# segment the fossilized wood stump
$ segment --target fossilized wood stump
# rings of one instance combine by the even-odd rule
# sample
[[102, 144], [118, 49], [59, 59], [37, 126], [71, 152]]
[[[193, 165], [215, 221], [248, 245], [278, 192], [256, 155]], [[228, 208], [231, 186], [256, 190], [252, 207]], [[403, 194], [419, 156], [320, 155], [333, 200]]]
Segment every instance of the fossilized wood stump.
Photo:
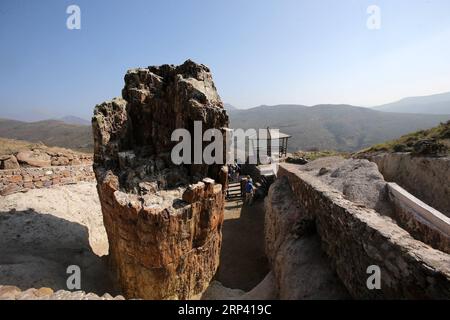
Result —
[[101, 205], [110, 248], [110, 262], [126, 298], [163, 299], [189, 299], [198, 297], [208, 286], [218, 267], [222, 236], [221, 230], [223, 221], [224, 197], [227, 181], [226, 167], [221, 165], [174, 165], [170, 157], [171, 150], [177, 142], [170, 141], [173, 129], [184, 128], [192, 132], [194, 121], [202, 121], [203, 130], [210, 128], [222, 129], [228, 126], [228, 118], [215, 88], [208, 68], [188, 60], [181, 66], [168, 65], [130, 70], [125, 77], [125, 86], [122, 93], [123, 98], [118, 98], [96, 106], [92, 123], [95, 143], [94, 168]]

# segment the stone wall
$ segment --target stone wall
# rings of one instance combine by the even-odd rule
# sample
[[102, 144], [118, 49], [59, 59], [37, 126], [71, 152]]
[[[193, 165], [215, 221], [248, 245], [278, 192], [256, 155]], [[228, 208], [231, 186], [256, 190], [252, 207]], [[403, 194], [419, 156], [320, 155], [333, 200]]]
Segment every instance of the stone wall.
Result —
[[6, 195], [18, 192], [25, 192], [31, 189], [49, 187], [53, 185], [60, 185], [71, 184], [83, 181], [95, 181], [95, 178], [92, 165], [76, 165], [74, 166], [56, 166], [43, 168], [25, 167], [9, 170], [0, 170], [0, 195]]
[[[278, 173], [279, 180], [283, 177], [287, 178], [294, 197], [299, 200], [299, 204], [305, 213], [305, 219], [313, 221], [321, 242], [321, 247], [330, 259], [331, 264], [348, 291], [355, 299], [450, 299], [450, 255], [435, 249], [413, 238], [410, 234], [395, 223], [392, 219], [362, 205], [354, 203], [346, 199], [341, 193], [325, 184], [306, 172], [299, 171], [297, 166], [288, 164], [281, 164]], [[368, 277], [367, 268], [372, 265], [380, 266], [381, 273], [381, 289], [368, 290], [366, 283]]]
[[283, 300], [326, 299], [346, 299], [350, 296], [332, 268], [329, 259], [320, 247], [320, 241], [312, 222], [301, 208], [300, 202], [293, 194], [286, 177], [281, 177], [273, 183], [265, 200], [265, 252], [270, 264], [275, 286], [276, 297]]
[[35, 144], [37, 145], [30, 148], [32, 149], [26, 149], [7, 155], [0, 155], [0, 170], [14, 169], [18, 169], [21, 167], [39, 167], [62, 166], [66, 166], [87, 165], [92, 164], [93, 159], [93, 155], [73, 151], [69, 149], [54, 147], [48, 147], [42, 144]]
[[377, 164], [386, 181], [395, 182], [421, 200], [446, 215], [450, 217], [450, 157], [434, 157], [414, 156], [409, 153], [385, 153], [369, 157], [369, 159]]

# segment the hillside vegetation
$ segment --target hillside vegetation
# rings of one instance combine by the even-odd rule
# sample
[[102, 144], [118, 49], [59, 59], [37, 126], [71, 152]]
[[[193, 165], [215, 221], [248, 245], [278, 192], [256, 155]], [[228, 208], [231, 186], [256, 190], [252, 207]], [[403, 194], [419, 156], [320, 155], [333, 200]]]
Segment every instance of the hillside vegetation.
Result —
[[426, 153], [445, 155], [450, 153], [450, 119], [449, 121], [442, 123], [435, 127], [428, 129], [418, 131], [404, 135], [397, 139], [375, 145], [369, 148], [360, 151], [355, 154], [357, 156], [374, 153], [383, 152], [407, 152], [427, 154]]

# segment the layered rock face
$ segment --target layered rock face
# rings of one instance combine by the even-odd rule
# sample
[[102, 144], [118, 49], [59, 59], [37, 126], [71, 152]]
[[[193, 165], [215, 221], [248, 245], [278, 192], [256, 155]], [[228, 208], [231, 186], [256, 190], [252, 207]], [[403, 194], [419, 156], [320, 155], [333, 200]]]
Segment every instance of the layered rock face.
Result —
[[40, 167], [63, 166], [88, 165], [92, 164], [92, 155], [75, 152], [71, 152], [70, 150], [59, 148], [61, 151], [58, 152], [54, 151], [47, 147], [44, 146], [39, 148], [39, 147], [28, 150], [23, 150], [11, 155], [6, 155], [0, 156], [0, 169], [17, 169], [21, 167]]
[[175, 165], [171, 159], [171, 150], [177, 142], [171, 141], [172, 132], [176, 129], [185, 128], [194, 136], [194, 121], [201, 121], [203, 133], [208, 128], [222, 129], [228, 127], [228, 118], [216, 90], [208, 68], [188, 60], [180, 66], [166, 65], [131, 70], [127, 72], [122, 97], [97, 105], [92, 119], [95, 146], [94, 157], [94, 167], [104, 220], [109, 242], [111, 264], [126, 297], [150, 299], [194, 299], [205, 290], [217, 270], [221, 245], [221, 231], [223, 220], [224, 192], [227, 182], [226, 166], [219, 165], [191, 164]]

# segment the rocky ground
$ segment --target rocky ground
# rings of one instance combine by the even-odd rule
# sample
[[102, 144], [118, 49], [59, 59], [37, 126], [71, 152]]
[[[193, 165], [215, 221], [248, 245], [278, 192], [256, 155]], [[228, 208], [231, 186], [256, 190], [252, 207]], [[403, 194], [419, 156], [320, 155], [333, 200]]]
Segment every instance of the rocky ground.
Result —
[[346, 199], [373, 209], [387, 216], [392, 216], [393, 209], [388, 197], [386, 189], [386, 182], [375, 163], [359, 159], [348, 159], [338, 156], [321, 158], [299, 167], [299, 170], [306, 171], [313, 175], [326, 184], [332, 187], [343, 194]]
[[[95, 183], [81, 183], [74, 185], [58, 186], [0, 197], [0, 295], [25, 299], [43, 296], [47, 299], [106, 299], [119, 293], [113, 286], [105, 260], [108, 250], [108, 244]], [[202, 299], [271, 299], [280, 297], [284, 299], [307, 299], [314, 298], [325, 299], [348, 298], [347, 294], [336, 278], [323, 254], [317, 236], [288, 239], [275, 253], [272, 272], [267, 261], [264, 245], [270, 237], [276, 240], [286, 232], [279, 229], [273, 236], [268, 228], [265, 236], [264, 225], [265, 215], [276, 217], [289, 217], [293, 195], [278, 181], [269, 197], [269, 213], [261, 200], [250, 206], [242, 206], [242, 201], [230, 201], [225, 204], [222, 247], [218, 272]], [[365, 160], [350, 161], [342, 158], [323, 158], [301, 167], [341, 192], [352, 201], [363, 202], [368, 206], [386, 209], [382, 191], [383, 179], [372, 163]], [[67, 266], [74, 264], [80, 266], [82, 273], [82, 290], [96, 295], [87, 296], [82, 293], [72, 293], [66, 292]], [[46, 287], [40, 290], [28, 289]]]

